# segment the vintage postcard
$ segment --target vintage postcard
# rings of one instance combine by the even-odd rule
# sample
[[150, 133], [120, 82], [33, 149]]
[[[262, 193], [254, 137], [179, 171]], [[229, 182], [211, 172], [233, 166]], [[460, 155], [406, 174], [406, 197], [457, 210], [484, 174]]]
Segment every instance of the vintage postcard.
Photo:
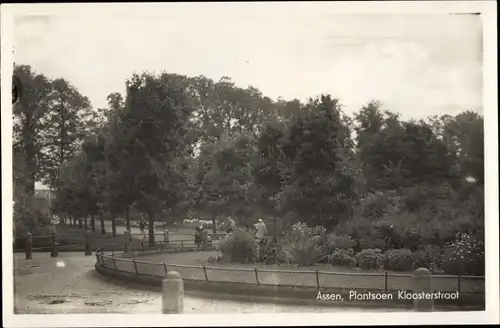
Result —
[[3, 314], [5, 327], [292, 325], [499, 323], [497, 84], [496, 3], [492, 1], [406, 2], [335, 2], [15, 4], [1, 5], [2, 85]]

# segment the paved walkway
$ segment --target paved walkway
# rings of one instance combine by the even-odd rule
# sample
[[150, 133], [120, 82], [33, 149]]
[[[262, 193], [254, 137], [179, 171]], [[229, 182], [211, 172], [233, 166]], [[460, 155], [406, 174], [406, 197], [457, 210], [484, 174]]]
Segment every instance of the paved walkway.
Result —
[[[161, 309], [161, 294], [154, 291], [146, 291], [120, 285], [97, 277], [94, 272], [95, 256], [85, 256], [80, 253], [61, 252], [57, 258], [50, 258], [49, 253], [33, 253], [33, 260], [24, 260], [24, 254], [14, 254], [15, 309], [17, 314], [53, 314], [76, 313], [159, 313]], [[221, 300], [216, 300], [186, 295], [184, 299], [184, 307], [185, 313], [254, 313], [309, 312], [392, 312], [397, 310], [319, 307], [266, 304], [260, 304], [256, 302], [240, 302]]]

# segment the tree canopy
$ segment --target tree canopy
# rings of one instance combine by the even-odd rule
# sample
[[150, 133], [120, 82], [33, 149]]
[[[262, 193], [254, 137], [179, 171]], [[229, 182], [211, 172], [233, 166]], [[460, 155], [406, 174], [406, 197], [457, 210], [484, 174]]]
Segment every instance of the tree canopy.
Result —
[[356, 221], [400, 218], [402, 222], [417, 213], [420, 220], [427, 220], [431, 211], [451, 223], [455, 222], [458, 230], [473, 229], [458, 222], [466, 214], [479, 226], [483, 220], [484, 148], [483, 117], [467, 110], [456, 116], [435, 116], [419, 120], [404, 120], [396, 113], [384, 109], [381, 103], [373, 100], [351, 116], [342, 110], [341, 100], [328, 93], [302, 101], [271, 100], [254, 87], [240, 88], [225, 76], [217, 82], [203, 76], [191, 77], [168, 73], [135, 73], [125, 82], [126, 93], [110, 93], [107, 108], [93, 109], [88, 99], [63, 78], [52, 80], [26, 66], [17, 66], [15, 71], [24, 85], [23, 96], [14, 108], [14, 145], [16, 185], [29, 193], [35, 180], [45, 181], [55, 192], [54, 213], [75, 216], [127, 216], [132, 208], [148, 216], [150, 221], [150, 242], [154, 242], [153, 221], [185, 217], [189, 211], [211, 218], [230, 216], [236, 218], [239, 224], [249, 224], [258, 216], [271, 217], [285, 224], [300, 221], [312, 226], [319, 225], [331, 230]]

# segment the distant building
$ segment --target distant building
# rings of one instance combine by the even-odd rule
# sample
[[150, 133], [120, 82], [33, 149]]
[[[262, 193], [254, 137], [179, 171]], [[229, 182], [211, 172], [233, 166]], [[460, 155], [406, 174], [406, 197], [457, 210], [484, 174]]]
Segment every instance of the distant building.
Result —
[[52, 191], [48, 189], [35, 189], [34, 194], [36, 207], [46, 213], [50, 213], [51, 211], [51, 203], [54, 197], [54, 196]]
[[49, 200], [49, 201], [53, 199], [53, 193], [48, 189], [35, 189], [34, 194], [35, 197], [39, 198], [43, 198]]

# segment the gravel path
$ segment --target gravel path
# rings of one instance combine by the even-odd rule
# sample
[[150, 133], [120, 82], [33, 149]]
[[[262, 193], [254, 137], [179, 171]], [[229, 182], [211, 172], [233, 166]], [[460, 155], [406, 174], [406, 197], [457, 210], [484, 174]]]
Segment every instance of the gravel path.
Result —
[[[20, 314], [54, 314], [77, 313], [159, 313], [161, 308], [161, 294], [157, 292], [140, 290], [115, 284], [97, 277], [94, 272], [95, 256], [83, 256], [81, 252], [75, 253], [60, 253], [58, 258], [50, 258], [49, 253], [33, 253], [33, 260], [24, 260], [24, 254], [14, 254], [15, 313]], [[262, 304], [255, 302], [240, 302], [221, 300], [216, 300], [186, 295], [184, 299], [184, 313], [254, 313], [307, 312], [390, 312], [398, 310], [319, 307], [270, 304]]]

